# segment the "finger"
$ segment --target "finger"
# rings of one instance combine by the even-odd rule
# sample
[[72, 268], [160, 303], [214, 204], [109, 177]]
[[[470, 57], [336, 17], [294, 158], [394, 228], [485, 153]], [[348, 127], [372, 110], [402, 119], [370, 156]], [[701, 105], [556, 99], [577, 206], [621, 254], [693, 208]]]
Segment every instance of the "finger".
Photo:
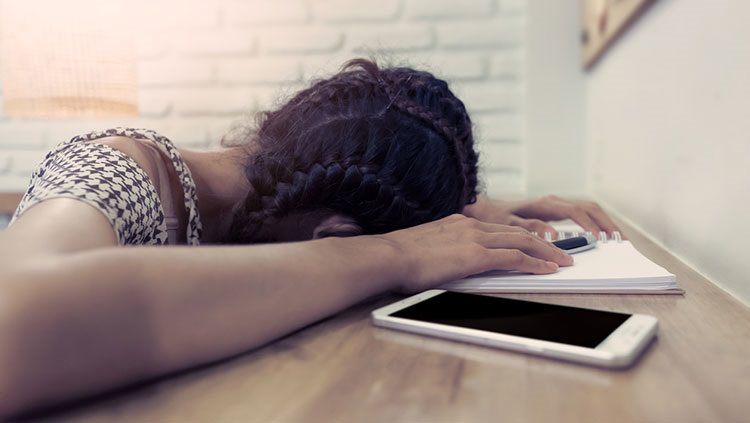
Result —
[[538, 236], [543, 237], [545, 232], [548, 232], [554, 235], [556, 232], [554, 228], [549, 224], [541, 220], [537, 219], [527, 219], [520, 217], [516, 216], [512, 216], [509, 220], [511, 225], [519, 226], [525, 229], [530, 232], [536, 232]]
[[522, 251], [526, 254], [546, 261], [550, 261], [562, 266], [568, 266], [573, 264], [573, 258], [561, 249], [529, 233], [486, 233], [482, 237], [478, 242], [486, 248], [495, 249], [516, 249]]
[[560, 198], [555, 196], [547, 196], [536, 201], [532, 202], [522, 209], [516, 210], [514, 212], [515, 214], [525, 218], [533, 218], [540, 219], [545, 221], [558, 220], [569, 218], [569, 208], [574, 205], [569, 201]]
[[491, 250], [490, 254], [493, 258], [491, 268], [486, 270], [513, 270], [526, 273], [541, 274], [547, 274], [556, 272], [559, 268], [557, 264], [553, 262], [544, 260], [530, 256], [519, 250], [513, 249], [499, 249], [495, 250]]
[[615, 231], [621, 231], [619, 227], [615, 223], [604, 211], [598, 204], [594, 203], [588, 203], [587, 207], [590, 217], [597, 223], [600, 228], [610, 234]]
[[569, 218], [582, 227], [584, 231], [591, 232], [596, 235], [601, 229], [582, 207], [578, 206], [568, 206], [568, 214]]
[[476, 221], [475, 224], [477, 229], [489, 233], [527, 233], [528, 231], [522, 227], [484, 222], [482, 221]]

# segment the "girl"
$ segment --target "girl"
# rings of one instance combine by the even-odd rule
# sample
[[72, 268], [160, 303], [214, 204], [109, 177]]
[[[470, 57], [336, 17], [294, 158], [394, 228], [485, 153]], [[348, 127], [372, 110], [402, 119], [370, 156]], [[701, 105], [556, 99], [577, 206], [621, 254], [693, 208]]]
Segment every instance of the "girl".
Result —
[[0, 237], [0, 413], [11, 414], [80, 397], [247, 351], [384, 291], [418, 292], [458, 278], [495, 268], [546, 274], [573, 263], [571, 257], [526, 230], [552, 230], [543, 220], [573, 218], [588, 231], [618, 230], [596, 204], [568, 202], [555, 197], [523, 203], [494, 202], [477, 196], [477, 163], [471, 121], [463, 105], [443, 81], [428, 73], [408, 68], [382, 68], [361, 58], [347, 64], [341, 72], [304, 89], [277, 110], [265, 114], [245, 144], [204, 153], [175, 148], [169, 140], [149, 130], [114, 129], [78, 136], [50, 151], [37, 170], [9, 228]]

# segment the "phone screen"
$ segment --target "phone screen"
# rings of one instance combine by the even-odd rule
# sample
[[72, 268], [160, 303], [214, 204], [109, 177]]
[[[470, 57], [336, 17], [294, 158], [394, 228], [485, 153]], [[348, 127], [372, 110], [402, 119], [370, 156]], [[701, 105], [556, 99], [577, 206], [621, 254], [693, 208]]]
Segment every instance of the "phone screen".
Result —
[[451, 292], [444, 292], [414, 305], [390, 314], [395, 317], [481, 330], [590, 348], [594, 348], [631, 316], [626, 314], [502, 298], [471, 294]]

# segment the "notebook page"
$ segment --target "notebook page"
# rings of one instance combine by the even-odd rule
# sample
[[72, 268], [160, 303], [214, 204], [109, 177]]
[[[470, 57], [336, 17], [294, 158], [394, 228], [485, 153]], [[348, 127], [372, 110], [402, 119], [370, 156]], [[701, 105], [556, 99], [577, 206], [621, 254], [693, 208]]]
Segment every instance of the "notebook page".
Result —
[[519, 286], [551, 288], [550, 282], [555, 282], [551, 287], [595, 287], [614, 288], [631, 287], [635, 289], [651, 286], [667, 289], [677, 284], [675, 276], [662, 267], [654, 263], [639, 252], [628, 241], [610, 242], [598, 243], [596, 248], [573, 255], [575, 262], [574, 266], [560, 268], [556, 273], [545, 275], [522, 274], [517, 272], [499, 271], [490, 272], [453, 282], [443, 287]]

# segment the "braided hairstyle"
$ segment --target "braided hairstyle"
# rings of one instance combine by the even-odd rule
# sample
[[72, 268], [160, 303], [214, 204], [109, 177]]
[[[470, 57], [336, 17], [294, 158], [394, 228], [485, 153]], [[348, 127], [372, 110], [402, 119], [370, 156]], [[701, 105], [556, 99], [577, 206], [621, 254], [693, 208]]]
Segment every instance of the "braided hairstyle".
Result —
[[448, 84], [429, 73], [405, 67], [379, 68], [375, 62], [357, 58], [344, 65], [341, 72], [327, 79], [317, 81], [297, 94], [277, 110], [263, 113], [260, 117], [253, 152], [246, 166], [246, 176], [253, 190], [235, 212], [228, 234], [229, 243], [269, 242], [275, 240], [269, 228], [284, 220], [326, 210], [346, 216], [358, 225], [358, 233], [371, 234], [387, 232], [432, 221], [462, 210], [464, 206], [477, 200], [477, 154], [473, 147], [472, 123], [463, 104], [448, 88]]

